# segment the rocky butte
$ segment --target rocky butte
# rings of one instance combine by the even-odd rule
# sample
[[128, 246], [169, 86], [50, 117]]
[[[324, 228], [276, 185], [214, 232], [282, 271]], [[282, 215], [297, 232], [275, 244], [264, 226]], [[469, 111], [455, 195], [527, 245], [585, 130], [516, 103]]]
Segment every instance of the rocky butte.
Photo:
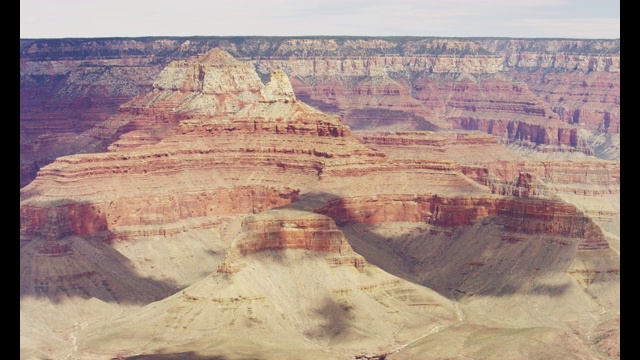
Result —
[[[597, 130], [568, 123], [538, 96], [555, 88], [551, 85], [532, 91], [523, 81], [517, 90], [503, 71], [513, 61], [508, 49], [534, 52], [509, 68], [515, 75], [534, 60], [547, 67], [546, 52], [566, 45], [543, 41], [542, 49], [484, 40], [411, 39], [397, 43], [386, 39], [246, 39], [235, 43], [221, 38], [213, 49], [203, 40], [68, 40], [51, 41], [22, 40], [21, 113], [23, 159], [44, 159], [34, 179], [20, 189], [20, 224], [21, 358], [127, 359], [146, 358], [312, 359], [563, 358], [606, 359], [620, 358], [619, 161], [590, 156]], [[88, 111], [98, 105], [81, 105], [84, 130], [70, 135], [69, 108], [62, 102], [86, 95], [50, 96], [75, 88], [79, 93], [95, 87], [111, 91], [119, 87], [97, 81], [85, 86], [69, 79], [73, 73], [95, 71], [112, 76], [114, 84], [146, 78], [131, 88], [130, 98], [113, 110]], [[551, 61], [556, 67], [586, 66], [600, 72], [600, 63], [569, 56]], [[147, 54], [173, 48], [181, 59], [155, 64]], [[619, 70], [619, 53], [602, 59], [604, 72]], [[398, 79], [407, 67], [424, 74], [406, 83]], [[45, 144], [44, 133], [60, 134], [42, 154], [34, 150]], [[232, 57], [240, 52], [262, 54], [263, 58]], [[113, 49], [96, 56], [88, 49]], [[403, 49], [398, 56], [379, 54]], [[57, 85], [43, 82], [59, 76]]]

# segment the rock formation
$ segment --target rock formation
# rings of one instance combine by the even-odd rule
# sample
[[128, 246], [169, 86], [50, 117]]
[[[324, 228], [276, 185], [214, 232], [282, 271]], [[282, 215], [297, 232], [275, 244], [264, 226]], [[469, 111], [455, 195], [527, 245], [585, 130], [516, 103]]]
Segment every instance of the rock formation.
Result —
[[[247, 38], [81, 39], [21, 40], [21, 136], [21, 188], [31, 181], [40, 168], [62, 155], [105, 151], [113, 140], [132, 129], [125, 127], [118, 133], [100, 131], [102, 122], [118, 112], [127, 112], [120, 105], [152, 89], [155, 80], [157, 90], [179, 80], [185, 88], [207, 84], [209, 79], [198, 79], [201, 70], [185, 68], [184, 60], [215, 47], [251, 63], [264, 83], [275, 69], [288, 74], [297, 98], [321, 110], [339, 114], [353, 130], [381, 130], [385, 131], [455, 129], [480, 130], [501, 138], [503, 142], [552, 153], [578, 152], [619, 159], [620, 105], [620, 69], [619, 40], [444, 39], [432, 38]], [[155, 108], [149, 120], [169, 121], [153, 115], [172, 117], [172, 113]], [[236, 83], [246, 80], [245, 87], [256, 87], [255, 79], [244, 79], [240, 76], [228, 80]], [[163, 71], [176, 77], [155, 78], [173, 60], [181, 60]], [[594, 138], [600, 133], [608, 137], [597, 150]], [[149, 139], [135, 138], [134, 142], [155, 141], [164, 136], [156, 135]], [[130, 119], [121, 114], [120, 119], [111, 122], [128, 123]], [[177, 93], [170, 101], [183, 103]], [[112, 130], [120, 125], [106, 125]]]
[[619, 237], [620, 195], [620, 162], [593, 158], [534, 160], [507, 150], [493, 137], [475, 132], [402, 132], [388, 133], [362, 132], [357, 135], [369, 146], [394, 158], [404, 158], [433, 160], [439, 158], [450, 158], [459, 163], [464, 174], [478, 183], [488, 187], [493, 194], [552, 199], [560, 198], [576, 206], [600, 225], [610, 236]]
[[[149, 89], [121, 106], [116, 114], [82, 135], [105, 152], [63, 156], [38, 170], [36, 179], [21, 189], [21, 328], [37, 327], [70, 334], [66, 340], [21, 329], [21, 351], [25, 357], [46, 355], [54, 342], [64, 343], [50, 357], [115, 358], [190, 352], [195, 356], [282, 358], [353, 358], [365, 353], [402, 355], [407, 348], [426, 346], [432, 335], [490, 329], [485, 344], [493, 344], [493, 334], [517, 330], [513, 341], [524, 341], [530, 332], [563, 354], [574, 350], [588, 357], [600, 356], [590, 343], [592, 330], [611, 331], [614, 347], [619, 317], [619, 254], [605, 221], [588, 216], [589, 196], [615, 195], [619, 185], [619, 163], [595, 159], [588, 165], [527, 160], [503, 147], [495, 138], [481, 132], [453, 131], [438, 133], [417, 131], [362, 133], [356, 138], [338, 115], [326, 114], [302, 102], [285, 71], [274, 70], [265, 86], [251, 66], [218, 48], [167, 64]], [[469, 72], [484, 65], [458, 61], [447, 52], [461, 52], [498, 61], [472, 42], [407, 42], [405, 53], [445, 52], [439, 58]], [[330, 41], [303, 42], [282, 41], [273, 54], [340, 50]], [[455, 337], [451, 339], [455, 355], [481, 352]], [[531, 108], [535, 118], [537, 104], [499, 106], [494, 114]], [[523, 356], [539, 356], [539, 347], [521, 346]], [[355, 42], [342, 44], [360, 51], [373, 44]], [[384, 68], [405, 65], [386, 58]], [[594, 184], [588, 191], [578, 192], [583, 181]], [[479, 150], [496, 153], [478, 159]], [[560, 341], [569, 333], [572, 343]], [[591, 174], [593, 167], [607, 170]], [[490, 109], [491, 100], [480, 105]]]

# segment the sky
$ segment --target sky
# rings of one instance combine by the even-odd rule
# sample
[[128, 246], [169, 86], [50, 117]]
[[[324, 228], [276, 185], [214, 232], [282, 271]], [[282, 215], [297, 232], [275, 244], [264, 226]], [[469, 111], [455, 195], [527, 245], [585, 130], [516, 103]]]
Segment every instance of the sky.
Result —
[[211, 0], [207, 1], [187, 0], [20, 0], [20, 38], [78, 38], [168, 36], [305, 36], [309, 35], [479, 37], [616, 39], [620, 37], [620, 0], [610, 0]]

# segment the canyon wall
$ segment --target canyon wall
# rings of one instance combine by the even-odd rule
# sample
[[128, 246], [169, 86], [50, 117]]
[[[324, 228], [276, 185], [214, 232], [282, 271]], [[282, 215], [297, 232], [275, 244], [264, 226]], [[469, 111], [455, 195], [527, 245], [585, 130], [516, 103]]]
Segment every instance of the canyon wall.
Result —
[[[215, 47], [229, 52], [232, 56], [253, 65], [263, 83], [267, 83], [272, 70], [279, 69], [288, 74], [297, 97], [320, 110], [340, 115], [353, 130], [382, 130], [387, 131], [453, 129], [478, 130], [492, 134], [503, 141], [547, 152], [578, 152], [593, 154], [586, 135], [577, 131], [599, 132], [614, 136], [620, 132], [620, 69], [619, 40], [448, 39], [442, 38], [395, 37], [384, 38], [330, 37], [287, 38], [279, 37], [199, 37], [192, 38], [32, 39], [21, 39], [20, 44], [20, 141], [21, 187], [30, 182], [38, 170], [59, 156], [77, 153], [103, 151], [123, 133], [135, 128], [127, 117], [132, 112], [147, 112], [149, 121], [169, 121], [172, 115], [159, 109], [140, 109], [133, 105], [118, 110], [120, 105], [154, 88], [154, 81], [164, 67], [174, 60], [183, 60]], [[120, 128], [117, 133], [104, 130], [105, 120], [120, 112]], [[175, 64], [174, 76], [187, 76], [186, 70]], [[136, 143], [156, 141], [161, 135], [146, 139], [135, 139]], [[192, 73], [192, 86], [198, 85], [197, 73]], [[160, 80], [155, 86], [163, 89], [169, 85]], [[612, 154], [603, 149], [597, 153], [616, 157]], [[178, 94], [173, 94], [176, 104], [182, 102]]]
[[460, 164], [460, 170], [465, 176], [486, 187], [493, 194], [508, 195], [522, 198], [561, 199], [574, 205], [591, 218], [605, 231], [618, 238], [620, 233], [620, 162], [595, 158], [534, 160], [513, 152], [501, 145], [497, 139], [487, 134], [465, 131], [435, 132], [405, 131], [401, 132], [361, 132], [357, 135], [369, 146], [395, 159], [414, 159], [433, 160], [445, 158], [454, 160]]
[[[444, 110], [443, 116], [432, 118], [436, 132], [413, 129], [391, 132], [395, 115], [431, 100], [412, 98], [389, 73], [362, 79], [373, 87], [362, 87], [356, 99], [382, 101], [403, 96], [416, 100], [411, 106], [401, 101], [369, 130], [363, 114], [374, 119], [381, 103], [356, 107], [360, 130], [354, 131], [336, 114], [327, 114], [305, 103], [294, 87], [310, 79], [287, 74], [287, 69], [273, 69], [264, 80], [253, 66], [292, 57], [318, 56], [341, 51], [340, 45], [360, 56], [374, 56], [394, 42], [271, 39], [261, 51], [270, 58], [240, 61], [219, 48], [168, 63], [158, 74], [148, 90], [127, 101], [110, 117], [76, 136], [85, 153], [64, 155], [38, 169], [36, 178], [20, 190], [21, 334], [30, 339], [23, 352], [46, 350], [47, 335], [27, 333], [24, 329], [47, 328], [69, 335], [62, 341], [84, 358], [119, 357], [145, 352], [174, 351], [185, 345], [211, 355], [246, 353], [245, 341], [260, 351], [270, 348], [322, 351], [322, 357], [340, 358], [372, 349], [381, 355], [396, 351], [445, 327], [490, 325], [502, 329], [550, 328], [558, 338], [565, 332], [581, 334], [619, 316], [619, 257], [600, 223], [563, 195], [596, 197], [619, 189], [619, 163], [591, 158], [591, 162], [573, 164], [567, 160], [535, 163], [501, 145], [502, 140], [577, 149], [583, 144], [570, 142], [573, 125], [562, 123], [530, 92], [507, 84], [500, 74], [476, 73], [484, 66], [460, 61], [459, 84], [424, 83], [425, 87], [450, 88], [460, 95], [441, 96], [445, 104], [425, 108], [424, 117]], [[499, 59], [472, 41], [404, 40], [400, 57], [435, 57], [450, 65], [458, 58]], [[459, 129], [474, 105], [477, 120], [506, 122], [506, 140], [485, 132]], [[577, 335], [580, 351], [595, 354], [588, 335]], [[116, 53], [90, 53], [109, 63], [120, 59]], [[391, 59], [379, 62], [375, 71], [399, 66]], [[558, 142], [560, 129], [569, 129], [569, 143]], [[509, 103], [502, 91], [524, 94]], [[351, 100], [339, 96], [337, 78], [335, 107]], [[405, 117], [417, 126], [422, 120], [413, 112]], [[447, 79], [434, 65], [432, 79]], [[505, 315], [502, 309], [530, 309]], [[224, 46], [238, 46], [244, 43], [236, 39]], [[273, 354], [261, 358], [289, 358]], [[603, 327], [616, 332], [615, 324]], [[471, 268], [484, 275], [474, 277]]]

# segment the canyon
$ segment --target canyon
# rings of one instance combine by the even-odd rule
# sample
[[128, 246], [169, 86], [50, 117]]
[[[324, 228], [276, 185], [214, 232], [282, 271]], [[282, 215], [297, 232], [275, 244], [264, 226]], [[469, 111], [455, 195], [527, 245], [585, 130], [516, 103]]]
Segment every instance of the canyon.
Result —
[[620, 355], [620, 277], [619, 40], [544, 40], [403, 38], [244, 38], [21, 39], [20, 167], [20, 224], [21, 358], [130, 359], [158, 358], [281, 359], [328, 359], [547, 358], [618, 359]]
[[225, 50], [237, 59], [251, 63], [261, 80], [266, 83], [273, 69], [281, 69], [287, 73], [297, 97], [302, 101], [323, 111], [339, 115], [352, 130], [384, 130], [388, 131], [453, 129], [480, 130], [494, 135], [506, 144], [516, 143], [523, 148], [536, 148], [536, 154], [583, 153], [614, 160], [619, 159], [620, 107], [620, 40], [447, 39], [402, 37], [370, 38], [195, 37], [191, 38], [20, 39], [20, 140], [21, 188], [32, 180], [38, 170], [59, 156], [85, 152], [103, 151], [121, 134], [95, 134], [94, 127], [119, 112], [120, 106], [134, 97], [152, 90], [156, 76], [173, 60], [183, 60], [215, 47]]

